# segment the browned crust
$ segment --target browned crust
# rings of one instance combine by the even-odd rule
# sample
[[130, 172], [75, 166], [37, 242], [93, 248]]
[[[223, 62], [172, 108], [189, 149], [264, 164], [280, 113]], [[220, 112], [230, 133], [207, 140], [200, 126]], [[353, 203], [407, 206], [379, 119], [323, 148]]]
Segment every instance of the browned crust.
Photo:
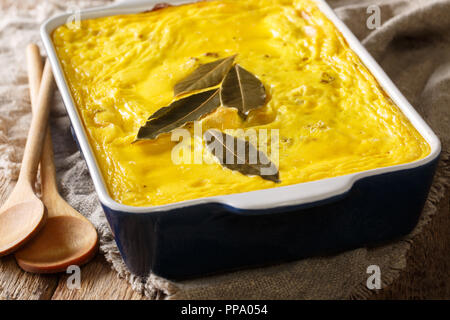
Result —
[[157, 3], [152, 9], [143, 11], [143, 13], [146, 13], [155, 11], [163, 9], [174, 6], [168, 3]]
[[192, 2], [179, 5], [174, 5], [167, 3], [163, 2], [155, 4], [153, 8], [148, 10], [143, 11], [142, 13], [147, 13], [151, 12], [156, 11], [170, 7], [177, 6], [185, 5], [195, 3], [209, 1], [207, 0], [200, 0], [194, 1], [196, 0], [192, 1]]

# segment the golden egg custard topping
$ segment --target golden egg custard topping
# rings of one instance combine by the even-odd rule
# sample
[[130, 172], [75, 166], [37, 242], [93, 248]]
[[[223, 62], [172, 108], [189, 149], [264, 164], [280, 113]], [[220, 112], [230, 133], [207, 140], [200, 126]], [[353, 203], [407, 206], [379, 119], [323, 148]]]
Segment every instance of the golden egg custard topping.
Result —
[[[111, 196], [119, 203], [134, 206], [153, 206], [212, 196], [238, 193], [295, 184], [416, 161], [430, 154], [430, 146], [387, 96], [338, 31], [311, 0], [223, 0], [201, 2], [136, 14], [113, 16], [82, 21], [79, 26], [63, 25], [54, 31], [53, 40], [68, 83]], [[252, 110], [243, 118], [236, 109], [222, 106], [201, 118], [200, 125], [204, 131], [213, 128], [223, 131], [232, 129], [277, 130], [279, 138], [277, 159], [273, 159], [279, 170], [279, 184], [257, 175], [249, 176], [225, 167], [214, 161], [179, 163], [173, 162], [173, 150], [178, 144], [169, 133], [160, 134], [156, 139], [135, 142], [138, 131], [152, 114], [175, 101], [173, 88], [201, 65], [234, 55], [237, 64], [257, 77], [264, 85], [267, 96], [266, 105]], [[187, 124], [183, 128], [193, 132], [194, 124]], [[266, 153], [272, 156], [270, 145]], [[199, 144], [193, 137], [192, 144]]]

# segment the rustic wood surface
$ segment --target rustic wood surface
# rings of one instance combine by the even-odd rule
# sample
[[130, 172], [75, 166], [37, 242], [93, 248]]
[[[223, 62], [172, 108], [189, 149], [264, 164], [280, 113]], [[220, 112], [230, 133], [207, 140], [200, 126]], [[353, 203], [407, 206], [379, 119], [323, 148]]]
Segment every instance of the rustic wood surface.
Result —
[[134, 291], [126, 280], [119, 278], [116, 272], [112, 270], [108, 263], [104, 260], [102, 256], [98, 255], [96, 259], [83, 267], [81, 272], [82, 276], [82, 284], [80, 290], [68, 290], [66, 285], [68, 275], [62, 275], [51, 298], [55, 300], [80, 299], [91, 300], [96, 299], [119, 300], [136, 300], [145, 299], [145, 297]]
[[[409, 253], [407, 267], [396, 281], [388, 287], [374, 294], [371, 299], [450, 299], [450, 203], [449, 190], [442, 202], [438, 213], [415, 240]], [[39, 300], [54, 299], [58, 300], [65, 299], [127, 299], [138, 300], [146, 298], [132, 290], [126, 280], [119, 278], [116, 272], [112, 270], [102, 256], [98, 255], [92, 262], [82, 268], [81, 275], [81, 289], [68, 289], [66, 283], [68, 275], [63, 274], [57, 275], [33, 275], [20, 270], [11, 256], [0, 258], [0, 299], [30, 299]]]

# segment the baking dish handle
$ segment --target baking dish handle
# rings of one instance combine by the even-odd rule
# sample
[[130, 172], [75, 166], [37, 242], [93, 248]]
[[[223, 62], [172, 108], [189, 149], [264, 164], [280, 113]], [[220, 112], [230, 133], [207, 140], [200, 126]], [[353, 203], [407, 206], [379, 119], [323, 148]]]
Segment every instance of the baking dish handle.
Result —
[[257, 192], [252, 192], [239, 194], [235, 194], [231, 197], [222, 198], [220, 202], [237, 210], [258, 210], [270, 208], [297, 206], [307, 206], [324, 201], [330, 201], [344, 197], [352, 188], [355, 182], [364, 176], [355, 174], [333, 178], [277, 188], [261, 190]]

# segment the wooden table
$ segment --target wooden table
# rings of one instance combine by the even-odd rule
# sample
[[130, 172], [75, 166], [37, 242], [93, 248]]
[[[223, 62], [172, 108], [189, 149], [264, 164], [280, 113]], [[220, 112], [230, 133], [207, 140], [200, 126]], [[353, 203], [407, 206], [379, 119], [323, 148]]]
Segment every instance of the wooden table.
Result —
[[[407, 267], [393, 284], [373, 295], [372, 299], [450, 299], [450, 202], [449, 191], [442, 202], [438, 213], [415, 241], [409, 253]], [[36, 275], [25, 273], [17, 266], [13, 257], [7, 257], [0, 259], [0, 299], [130, 299], [134, 300], [145, 299], [145, 297], [133, 291], [127, 281], [118, 277], [100, 254], [95, 260], [82, 268], [81, 277], [81, 289], [68, 289], [66, 283], [68, 275]]]

